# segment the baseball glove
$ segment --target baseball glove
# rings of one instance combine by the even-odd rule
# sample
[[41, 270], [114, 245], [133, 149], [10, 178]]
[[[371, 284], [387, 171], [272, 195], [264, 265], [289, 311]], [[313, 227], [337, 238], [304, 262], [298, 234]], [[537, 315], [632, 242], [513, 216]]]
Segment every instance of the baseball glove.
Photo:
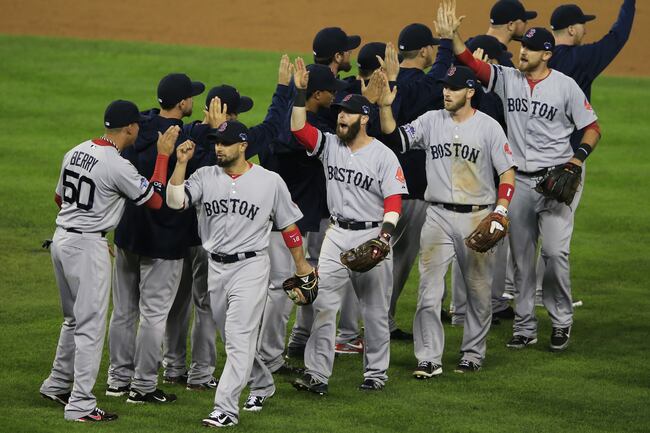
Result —
[[492, 248], [502, 239], [506, 236], [509, 225], [509, 220], [506, 216], [496, 212], [492, 212], [481, 221], [476, 228], [465, 240], [465, 245], [472, 250], [483, 253], [488, 251]]
[[582, 169], [580, 166], [568, 162], [563, 165], [554, 168], [547, 173], [539, 182], [535, 187], [535, 191], [548, 198], [551, 198], [570, 206], [580, 185]]
[[388, 255], [390, 251], [390, 246], [388, 242], [381, 237], [368, 240], [357, 247], [341, 253], [340, 257], [341, 263], [352, 271], [361, 272], [366, 272], [372, 269]]
[[316, 268], [309, 273], [309, 274], [302, 276], [295, 274], [283, 282], [283, 289], [291, 300], [297, 305], [308, 305], [314, 302], [318, 293], [318, 274]]

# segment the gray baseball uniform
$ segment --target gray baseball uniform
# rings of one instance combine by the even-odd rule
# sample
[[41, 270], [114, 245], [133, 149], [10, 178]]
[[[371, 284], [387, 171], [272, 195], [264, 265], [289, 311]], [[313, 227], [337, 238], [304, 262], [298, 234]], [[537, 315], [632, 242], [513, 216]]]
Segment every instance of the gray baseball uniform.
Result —
[[[305, 351], [305, 362], [306, 372], [326, 384], [333, 370], [336, 316], [341, 304], [342, 290], [350, 280], [361, 304], [361, 313], [365, 326], [364, 376], [383, 383], [387, 380], [389, 357], [388, 303], [392, 281], [392, 263], [390, 255], [378, 265], [366, 273], [358, 273], [349, 270], [340, 263], [340, 253], [379, 235], [384, 213], [383, 199], [393, 195], [407, 193], [407, 187], [397, 157], [379, 141], [374, 139], [367, 145], [353, 153], [336, 135], [319, 132], [316, 146], [309, 154], [322, 160], [327, 182], [327, 203], [334, 222], [326, 233], [319, 259], [320, 288], [319, 295], [314, 304], [314, 323]], [[341, 223], [362, 223], [363, 229], [352, 230], [341, 227]]]
[[[418, 362], [430, 361], [440, 365], [444, 346], [444, 332], [440, 317], [441, 304], [444, 290], [444, 276], [453, 257], [456, 257], [467, 288], [467, 305], [461, 350], [462, 358], [480, 365], [485, 357], [487, 335], [491, 321], [491, 290], [494, 255], [474, 252], [465, 246], [464, 240], [491, 211], [496, 201], [497, 193], [493, 176], [493, 169], [500, 175], [514, 166], [503, 129], [495, 120], [480, 111], [461, 123], [456, 123], [446, 110], [428, 111], [411, 123], [400, 126], [404, 151], [411, 149], [423, 149], [427, 151], [426, 172], [428, 185], [424, 195], [425, 200], [430, 203], [420, 239], [420, 283], [418, 301], [414, 321], [415, 354]], [[464, 204], [464, 208], [452, 207]]]
[[141, 205], [151, 198], [153, 191], [146, 178], [142, 177], [131, 163], [122, 157], [111, 143], [101, 139], [81, 143], [66, 154], [55, 193], [62, 198], [62, 206], [56, 220], [57, 227], [52, 243], [52, 258], [56, 280], [59, 288], [64, 319], [61, 329], [56, 355], [50, 375], [42, 384], [40, 391], [45, 394], [60, 394], [71, 391], [71, 396], [65, 410], [65, 419], [77, 419], [87, 415], [96, 408], [96, 400], [92, 392], [100, 364], [104, 339], [110, 287], [110, 271], [111, 265], [105, 233], [116, 227], [124, 209], [126, 198], [133, 200], [136, 205]]
[[238, 405], [241, 392], [248, 382], [253, 396], [271, 396], [275, 391], [272, 375], [256, 352], [258, 333], [269, 282], [270, 262], [267, 252], [272, 222], [278, 227], [285, 228], [302, 218], [302, 213], [292, 201], [286, 184], [277, 174], [254, 164], [249, 170], [234, 179], [218, 166], [200, 168], [185, 182], [186, 206], [192, 205], [196, 207], [199, 224], [199, 234], [204, 249], [210, 253], [208, 284], [213, 315], [225, 345], [227, 359], [216, 391], [214, 408], [237, 419], [239, 411]]
[[509, 138], [517, 168], [517, 192], [510, 206], [512, 221], [510, 236], [510, 248], [514, 260], [516, 296], [514, 334], [534, 338], [537, 333], [537, 321], [534, 310], [536, 279], [535, 274], [535, 256], [538, 239], [542, 238], [541, 255], [547, 267], [543, 283], [544, 289], [543, 302], [551, 318], [553, 327], [565, 328], [571, 325], [573, 313], [569, 267], [569, 250], [577, 201], [570, 207], [554, 200], [546, 199], [533, 189], [547, 169], [567, 162], [573, 157], [573, 151], [570, 145], [570, 137], [574, 129], [582, 129], [596, 121], [597, 117], [583, 92], [574, 80], [558, 71], [552, 70], [546, 78], [534, 84], [529, 83], [525, 74], [516, 69], [493, 64], [488, 88], [499, 95], [503, 103]]

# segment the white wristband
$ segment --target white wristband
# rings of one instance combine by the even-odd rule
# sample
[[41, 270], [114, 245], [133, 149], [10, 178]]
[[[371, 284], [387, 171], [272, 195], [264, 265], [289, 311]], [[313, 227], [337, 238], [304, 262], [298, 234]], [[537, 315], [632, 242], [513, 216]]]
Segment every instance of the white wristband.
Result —
[[495, 212], [501, 215], [506, 216], [508, 215], [508, 211], [507, 208], [501, 205], [497, 205], [493, 212]]
[[399, 219], [400, 215], [398, 212], [392, 211], [388, 212], [384, 214], [383, 222], [386, 223], [390, 223], [394, 225], [392, 226], [397, 226], [397, 223]]
[[184, 208], [185, 201], [185, 197], [184, 184], [176, 185], [168, 183], [166, 190], [166, 199], [168, 208], [179, 210]]

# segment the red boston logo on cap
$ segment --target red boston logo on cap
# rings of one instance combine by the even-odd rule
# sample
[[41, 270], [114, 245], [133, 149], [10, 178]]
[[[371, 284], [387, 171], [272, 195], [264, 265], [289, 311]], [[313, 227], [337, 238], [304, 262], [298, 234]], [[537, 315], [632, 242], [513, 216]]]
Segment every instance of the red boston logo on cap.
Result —
[[453, 76], [454, 75], [456, 71], [456, 67], [455, 66], [451, 66], [448, 71], [447, 75], [449, 76]]
[[351, 99], [353, 95], [351, 94], [346, 95], [343, 99], [342, 102], [346, 102], [350, 100]]
[[533, 29], [528, 29], [530, 30], [526, 33], [526, 37], [528, 38], [532, 38], [535, 35], [536, 31], [536, 29], [532, 28]]
[[223, 122], [218, 129], [219, 132], [224, 132], [226, 129], [228, 125], [228, 123], [227, 122]]

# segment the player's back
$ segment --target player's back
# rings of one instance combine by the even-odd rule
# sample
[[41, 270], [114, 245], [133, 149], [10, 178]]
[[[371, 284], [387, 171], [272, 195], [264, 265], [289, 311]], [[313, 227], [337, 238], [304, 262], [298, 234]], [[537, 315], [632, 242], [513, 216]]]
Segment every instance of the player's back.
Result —
[[[126, 195], [134, 197], [134, 191], [120, 191], [120, 179], [126, 175], [133, 178], [137, 173], [134, 167], [126, 160], [122, 158], [115, 147], [107, 141], [99, 139], [86, 141], [76, 146], [65, 155], [56, 191], [62, 199], [62, 206], [56, 220], [57, 226], [82, 232], [106, 232], [112, 230], [118, 223], [124, 208]], [[140, 185], [130, 185], [131, 189], [139, 187], [142, 197], [135, 196], [135, 202], [139, 202], [149, 194], [150, 190], [147, 179], [140, 176]]]

